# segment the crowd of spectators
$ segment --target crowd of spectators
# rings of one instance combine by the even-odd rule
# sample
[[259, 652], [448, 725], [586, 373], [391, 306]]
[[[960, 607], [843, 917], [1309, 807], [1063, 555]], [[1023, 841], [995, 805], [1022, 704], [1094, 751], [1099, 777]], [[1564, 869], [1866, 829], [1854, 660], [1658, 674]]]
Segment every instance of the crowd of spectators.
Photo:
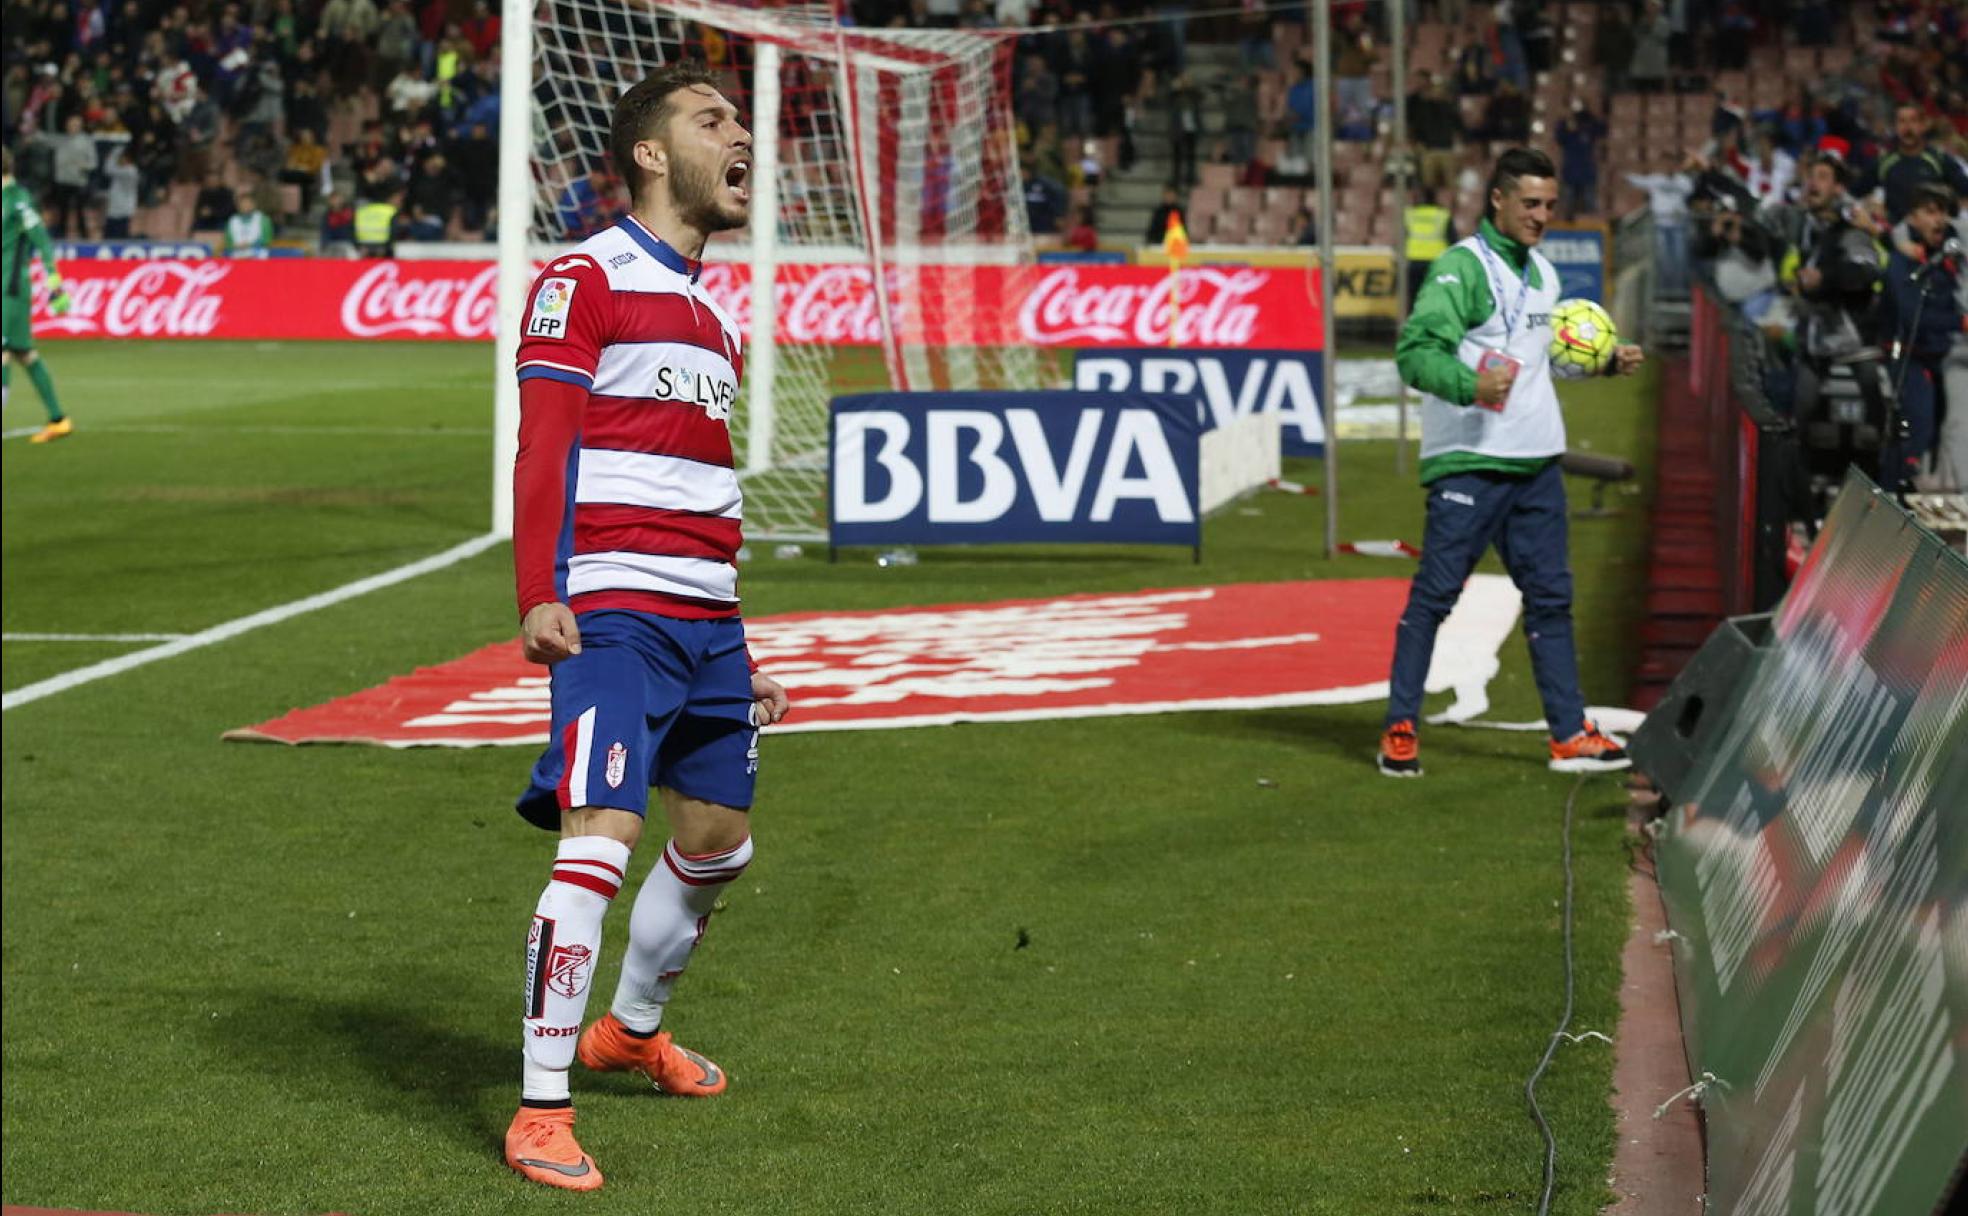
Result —
[[1880, 4], [1872, 13], [1879, 47], [1864, 46], [1844, 70], [1802, 86], [1784, 105], [1756, 110], [1718, 94], [1707, 143], [1631, 181], [1647, 191], [1659, 288], [1670, 299], [1688, 289], [1688, 269], [1741, 319], [1767, 401], [1797, 421], [1806, 446], [1827, 471], [1855, 459], [1875, 470], [1887, 488], [1968, 489], [1968, 278], [1961, 255], [1968, 231], [1968, 107], [1962, 105], [1968, 17], [1957, 4]]
[[[20, 176], [46, 203], [47, 221], [57, 239], [127, 236], [140, 212], [151, 215], [149, 238], [171, 240], [208, 232], [238, 249], [263, 248], [277, 227], [311, 236], [318, 211], [327, 240], [351, 240], [355, 206], [400, 201], [391, 225], [402, 235], [433, 237], [486, 226], [496, 175], [500, 17], [486, 0], [274, 0], [11, 0], [4, 7], [4, 46], [0, 48], [0, 118]], [[180, 211], [166, 204], [195, 190], [195, 203]], [[248, 217], [234, 233], [230, 221], [240, 212]]]

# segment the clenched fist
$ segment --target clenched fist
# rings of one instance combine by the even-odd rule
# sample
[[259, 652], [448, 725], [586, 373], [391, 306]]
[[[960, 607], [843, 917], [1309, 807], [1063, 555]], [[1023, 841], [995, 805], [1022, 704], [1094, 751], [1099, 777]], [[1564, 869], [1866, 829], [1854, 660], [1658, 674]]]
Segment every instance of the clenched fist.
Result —
[[564, 603], [551, 601], [538, 604], [528, 610], [522, 624], [522, 645], [524, 657], [531, 662], [549, 665], [580, 653], [581, 647], [579, 630], [573, 611]]

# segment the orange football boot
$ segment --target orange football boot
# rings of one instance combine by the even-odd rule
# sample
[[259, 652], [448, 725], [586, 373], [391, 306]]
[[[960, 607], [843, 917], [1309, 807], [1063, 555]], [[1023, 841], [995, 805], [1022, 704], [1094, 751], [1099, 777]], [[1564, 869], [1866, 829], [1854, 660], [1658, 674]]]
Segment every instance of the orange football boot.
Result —
[[1614, 771], [1630, 767], [1631, 760], [1619, 738], [1601, 732], [1594, 722], [1586, 720], [1582, 731], [1567, 740], [1551, 740], [1549, 769], [1559, 772], [1587, 772]]
[[1395, 777], [1420, 777], [1422, 773], [1418, 752], [1418, 741], [1413, 720], [1402, 720], [1389, 726], [1382, 736], [1376, 765], [1382, 774]]
[[594, 1190], [603, 1186], [603, 1176], [594, 1162], [581, 1148], [573, 1135], [574, 1113], [573, 1107], [551, 1108], [521, 1107], [505, 1136], [505, 1155], [507, 1163], [524, 1177], [547, 1186], [578, 1191]]
[[722, 1093], [727, 1086], [727, 1077], [717, 1065], [695, 1052], [676, 1045], [668, 1032], [660, 1032], [647, 1039], [630, 1034], [611, 1011], [590, 1025], [579, 1038], [576, 1056], [585, 1067], [595, 1071], [631, 1071], [646, 1076], [661, 1093], [679, 1096], [706, 1097]]

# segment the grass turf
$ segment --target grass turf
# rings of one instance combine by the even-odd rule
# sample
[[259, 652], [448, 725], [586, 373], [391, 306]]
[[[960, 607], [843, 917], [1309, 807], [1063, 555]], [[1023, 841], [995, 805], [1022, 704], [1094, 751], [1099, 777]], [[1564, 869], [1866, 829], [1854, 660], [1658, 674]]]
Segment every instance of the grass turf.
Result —
[[[1560, 1005], [1558, 817], [1571, 781], [1543, 770], [1535, 736], [1431, 730], [1425, 781], [1385, 781], [1368, 764], [1378, 705], [781, 737], [766, 748], [755, 865], [734, 889], [682, 987], [671, 1019], [682, 1038], [731, 1070], [732, 1092], [713, 1103], [660, 1100], [615, 1077], [576, 1076], [584, 1142], [610, 1177], [599, 1196], [546, 1194], [504, 1171], [497, 1144], [514, 1102], [521, 942], [549, 851], [507, 808], [532, 757], [513, 750], [399, 752], [220, 745], [220, 731], [367, 686], [511, 633], [508, 558], [498, 550], [448, 571], [10, 711], [4, 734], [4, 1198], [9, 1202], [175, 1213], [644, 1212], [1198, 1212], [1417, 1213], [1526, 1211], [1537, 1195], [1539, 1143], [1520, 1096]], [[81, 429], [51, 447], [6, 449], [3, 619], [7, 631], [186, 632], [433, 553], [479, 530], [487, 513], [489, 350], [478, 346], [59, 345], [55, 346], [48, 356]], [[1379, 559], [1317, 557], [1321, 499], [1266, 494], [1209, 522], [1205, 558], [1144, 549], [926, 551], [918, 567], [879, 571], [865, 555], [756, 563], [745, 576], [753, 613], [1296, 577], [1386, 576], [1403, 568]], [[1579, 800], [1578, 1029], [1612, 1030], [1626, 911], [1621, 797], [1602, 777]], [[1640, 499], [1619, 518], [1574, 524], [1581, 660], [1590, 697], [1616, 700], [1629, 665], [1644, 523]], [[1606, 1047], [1566, 1047], [1541, 1092], [1561, 1143], [1557, 1212], [1596, 1212], [1613, 1146]], [[1419, 539], [1420, 493], [1392, 471], [1391, 445], [1362, 442], [1343, 451], [1343, 535]], [[1649, 384], [1568, 387], [1574, 441], [1651, 462]], [[9, 643], [3, 677], [10, 689], [123, 648]], [[1538, 715], [1522, 644], [1512, 641], [1492, 692], [1500, 718]]]

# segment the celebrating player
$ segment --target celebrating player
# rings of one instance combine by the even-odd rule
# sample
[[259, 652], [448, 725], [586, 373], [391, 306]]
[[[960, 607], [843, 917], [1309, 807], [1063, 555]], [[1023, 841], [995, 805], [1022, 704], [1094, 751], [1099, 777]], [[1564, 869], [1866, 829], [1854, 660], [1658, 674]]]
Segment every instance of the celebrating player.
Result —
[[12, 367], [5, 355], [22, 364], [37, 390], [49, 421], [30, 438], [33, 443], [48, 443], [72, 433], [73, 423], [62, 411], [50, 373], [34, 347], [31, 324], [32, 298], [29, 261], [37, 252], [42, 262], [51, 313], [59, 315], [69, 310], [70, 298], [62, 284], [51, 241], [27, 190], [14, 179], [12, 149], [0, 149], [0, 222], [4, 251], [0, 253], [0, 277], [5, 283], [0, 299], [0, 338], [0, 404], [10, 395]]
[[[552, 736], [517, 807], [528, 821], [561, 834], [550, 880], [538, 903], [526, 949], [522, 1104], [504, 1139], [507, 1163], [529, 1179], [558, 1188], [594, 1190], [603, 1176], [575, 1139], [568, 1073], [576, 1054], [588, 1069], [635, 1071], [668, 1095], [713, 1096], [727, 1087], [724, 1072], [659, 1029], [672, 988], [704, 931], [719, 894], [743, 872], [753, 853], [749, 822], [758, 758], [758, 725], [780, 721], [789, 706], [783, 689], [749, 663], [736, 588], [741, 502], [728, 427], [742, 365], [739, 331], [698, 281], [707, 236], [747, 224], [751, 137], [707, 70], [676, 64], [631, 87], [614, 108], [609, 151], [634, 200], [631, 215], [545, 267], [531, 292], [517, 364], [522, 397], [513, 548], [525, 655], [551, 666]], [[657, 787], [671, 836], [631, 910], [627, 951], [611, 1009], [582, 1033], [581, 1023], [601, 944], [603, 920], [641, 835], [651, 787]]]
[[[1565, 450], [1564, 426], [1549, 367], [1550, 314], [1559, 297], [1559, 279], [1551, 263], [1535, 250], [1554, 214], [1557, 192], [1555, 168], [1542, 152], [1513, 148], [1498, 158], [1491, 177], [1486, 213], [1477, 233], [1450, 248], [1432, 263], [1396, 349], [1402, 380], [1423, 393], [1420, 477], [1428, 491], [1422, 559], [1397, 629], [1386, 723], [1377, 761], [1380, 771], [1391, 776], [1420, 776], [1416, 728], [1438, 628], [1484, 551], [1493, 543], [1523, 598], [1525, 627], [1536, 681], [1551, 732], [1550, 767], [1561, 771], [1609, 770], [1630, 764], [1622, 744], [1585, 719], [1572, 632], [1566, 501], [1558, 459]], [[1607, 370], [1632, 375], [1644, 360], [1639, 346], [1621, 345]]]

